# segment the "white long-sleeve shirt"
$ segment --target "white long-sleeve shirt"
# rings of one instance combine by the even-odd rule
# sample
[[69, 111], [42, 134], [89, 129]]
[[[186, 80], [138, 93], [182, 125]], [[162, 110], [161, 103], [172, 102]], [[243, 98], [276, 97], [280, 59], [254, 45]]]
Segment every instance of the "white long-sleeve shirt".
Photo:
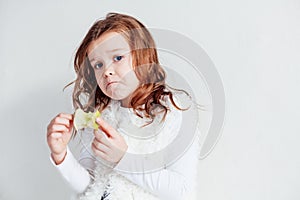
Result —
[[[159, 134], [152, 137], [153, 138], [143, 140], [135, 138], [125, 133], [126, 127], [130, 122], [140, 126], [140, 119], [130, 109], [121, 107], [116, 102], [112, 102], [109, 107], [102, 112], [102, 117], [112, 125], [124, 138], [128, 146], [128, 150], [118, 164], [111, 169], [107, 167], [93, 155], [90, 145], [93, 139], [93, 135], [87, 131], [81, 133], [82, 139], [81, 143], [82, 147], [80, 156], [77, 161], [68, 147], [67, 154], [64, 160], [61, 164], [57, 165], [52, 161], [53, 164], [77, 194], [78, 192], [81, 199], [97, 199], [102, 195], [105, 190], [112, 194], [110, 199], [144, 199], [183, 200], [195, 187], [198, 157], [198, 140], [194, 140], [181, 157], [172, 163], [164, 163], [166, 154], [164, 150], [177, 135], [181, 126], [182, 118], [181, 110], [171, 109], [167, 116], [163, 126], [159, 126], [155, 121], [146, 131], [156, 130]], [[140, 156], [145, 157], [160, 150], [157, 160], [149, 156], [150, 162], [142, 159], [135, 159], [135, 153], [145, 153]], [[127, 129], [133, 130], [132, 126]], [[160, 165], [161, 169], [157, 169]], [[154, 168], [158, 170], [150, 170]], [[151, 163], [154, 163], [152, 168]]]

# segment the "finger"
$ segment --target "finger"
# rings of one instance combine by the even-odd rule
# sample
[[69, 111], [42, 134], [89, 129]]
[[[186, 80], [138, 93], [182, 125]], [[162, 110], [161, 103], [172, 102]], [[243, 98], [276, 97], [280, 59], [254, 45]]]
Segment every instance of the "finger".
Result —
[[72, 120], [73, 118], [73, 114], [61, 113], [57, 115], [57, 117], [62, 118], [64, 118], [68, 120]]
[[54, 132], [50, 134], [49, 133], [48, 138], [51, 139], [52, 138], [53, 139], [57, 139], [62, 137], [62, 133], [56, 132]]
[[108, 160], [109, 159], [107, 154], [103, 152], [98, 150], [94, 145], [93, 143], [92, 145], [92, 149], [95, 155], [100, 157], [105, 160]]
[[51, 126], [50, 126], [48, 130], [50, 132], [69, 132], [70, 130], [67, 126], [59, 124], [55, 124]]
[[101, 118], [97, 118], [96, 121], [99, 125], [100, 127], [103, 131], [108, 137], [116, 137], [118, 134], [114, 128], [102, 119]]
[[50, 124], [50, 125], [57, 124], [66, 125], [64, 126], [70, 127], [71, 123], [71, 120], [70, 120], [66, 118], [61, 117], [57, 117], [55, 118], [54, 118]]
[[104, 144], [99, 142], [96, 140], [94, 140], [92, 144], [94, 147], [96, 149], [100, 151], [105, 153], [109, 153], [110, 149], [105, 145]]
[[95, 140], [99, 141], [98, 142], [103, 144], [110, 148], [111, 146], [111, 144], [104, 134], [104, 133], [101, 132], [97, 130], [94, 131]]

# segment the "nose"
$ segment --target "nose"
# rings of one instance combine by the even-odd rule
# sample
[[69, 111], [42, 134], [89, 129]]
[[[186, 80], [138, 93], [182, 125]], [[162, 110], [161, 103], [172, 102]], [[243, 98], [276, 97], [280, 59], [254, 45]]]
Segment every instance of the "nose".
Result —
[[114, 67], [112, 65], [108, 65], [106, 69], [105, 68], [104, 76], [106, 77], [111, 76], [115, 74]]

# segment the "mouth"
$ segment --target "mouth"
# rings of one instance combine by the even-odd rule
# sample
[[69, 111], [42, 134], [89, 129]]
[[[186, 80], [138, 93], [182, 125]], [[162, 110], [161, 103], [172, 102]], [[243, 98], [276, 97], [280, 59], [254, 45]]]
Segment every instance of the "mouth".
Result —
[[111, 81], [113, 82], [109, 82], [106, 86], [106, 89], [111, 85], [119, 82], [115, 81]]

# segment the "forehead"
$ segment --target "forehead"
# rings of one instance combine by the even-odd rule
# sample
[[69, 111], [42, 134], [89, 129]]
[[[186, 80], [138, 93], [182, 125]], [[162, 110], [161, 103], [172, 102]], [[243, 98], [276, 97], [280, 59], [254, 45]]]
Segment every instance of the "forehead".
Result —
[[98, 39], [90, 43], [90, 44], [87, 51], [89, 56], [93, 56], [93, 55], [101, 53], [105, 53], [110, 52], [114, 50], [121, 49], [125, 50], [130, 51], [130, 47], [127, 41], [120, 33], [114, 32], [109, 32], [102, 34]]

